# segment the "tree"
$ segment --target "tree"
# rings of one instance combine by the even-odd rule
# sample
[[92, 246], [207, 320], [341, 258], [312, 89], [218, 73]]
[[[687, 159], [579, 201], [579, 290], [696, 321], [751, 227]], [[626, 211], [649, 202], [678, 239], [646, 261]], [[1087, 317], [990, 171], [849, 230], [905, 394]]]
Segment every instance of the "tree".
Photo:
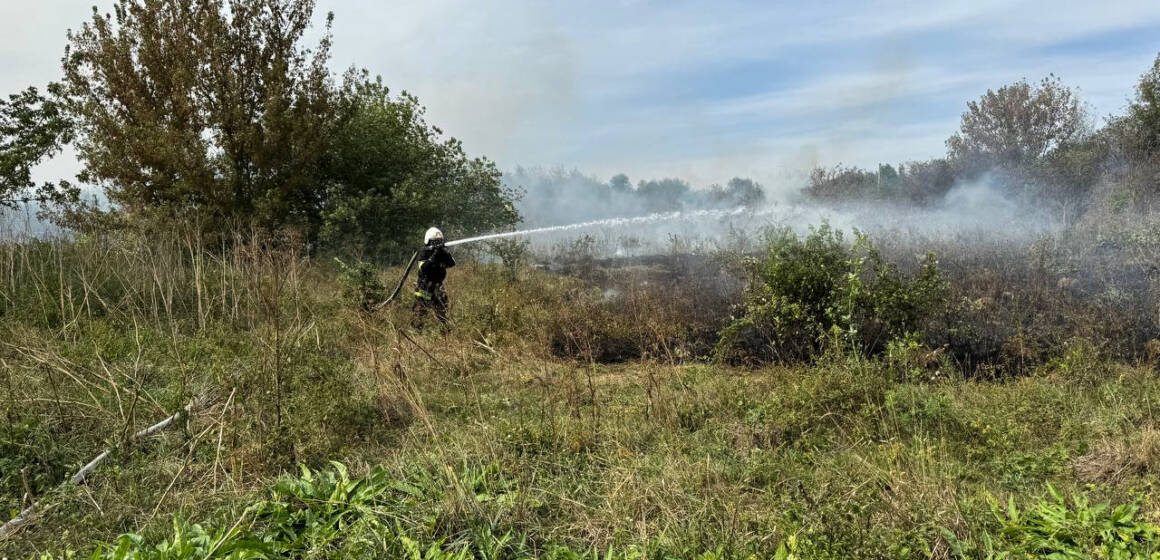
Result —
[[1062, 85], [1058, 78], [1049, 75], [1035, 87], [1024, 80], [1002, 87], [995, 91], [989, 90], [977, 101], [971, 101], [962, 116], [960, 131], [947, 140], [948, 158], [958, 171], [971, 175], [996, 167], [1009, 170], [1019, 170], [1037, 162], [1053, 150], [1081, 136], [1086, 129], [1086, 116], [1078, 98], [1072, 90]]
[[1129, 106], [1128, 111], [1129, 117], [1134, 121], [1135, 141], [1133, 147], [1139, 155], [1153, 155], [1160, 154], [1160, 55], [1158, 55], [1149, 71], [1142, 75], [1136, 89], [1136, 98]]
[[459, 140], [442, 138], [440, 130], [425, 123], [424, 110], [416, 98], [404, 92], [394, 97], [379, 79], [367, 80], [365, 74], [348, 73], [341, 101], [340, 118], [327, 153], [325, 168], [328, 195], [321, 215], [322, 241], [357, 253], [381, 255], [396, 253], [403, 247], [411, 247], [427, 227], [438, 224], [449, 236], [490, 230], [515, 223], [519, 217], [512, 203], [517, 194], [503, 185], [499, 170], [488, 159], [468, 158]]
[[862, 200], [872, 198], [877, 191], [878, 174], [855, 167], [837, 165], [831, 168], [817, 167], [811, 171], [808, 184], [803, 190], [806, 195], [817, 200], [842, 201]]
[[612, 192], [623, 194], [630, 193], [633, 189], [631, 182], [627, 175], [621, 173], [612, 177], [609, 182], [609, 186]]
[[302, 226], [315, 231], [324, 192], [318, 188], [321, 160], [334, 118], [331, 77], [326, 67], [330, 49], [329, 21], [322, 39], [312, 50], [299, 46], [313, 14], [314, 0], [118, 0], [111, 15], [96, 12], [77, 32], [70, 32], [64, 63], [67, 106], [78, 122], [77, 150], [84, 165], [81, 179], [100, 185], [119, 210], [130, 215], [158, 214], [163, 217], [195, 215], [206, 224], [224, 224], [243, 219], [269, 227]]
[[956, 180], [954, 172], [947, 160], [941, 158], [924, 161], [915, 161], [899, 166], [899, 189], [895, 194], [901, 199], [921, 205], [931, 204], [942, 199], [953, 186]]
[[1153, 205], [1160, 194], [1160, 55], [1149, 70], [1141, 76], [1136, 88], [1136, 96], [1129, 105], [1127, 114], [1111, 120], [1104, 131], [1109, 144], [1108, 149], [1113, 170], [1119, 174], [1118, 181], [1126, 190], [1136, 208], [1143, 210]]
[[765, 196], [762, 186], [751, 179], [736, 177], [728, 182], [727, 186], [723, 188], [718, 185], [713, 185], [710, 189], [709, 196], [711, 201], [718, 205], [733, 206], [751, 206], [759, 204], [765, 200]]
[[38, 163], [59, 153], [63, 146], [70, 142], [73, 134], [73, 124], [54, 95], [60, 87], [56, 84], [50, 84], [48, 96], [42, 95], [34, 86], [10, 96], [7, 101], [0, 99], [0, 207], [15, 207], [17, 203], [52, 198], [56, 195], [75, 193], [66, 181], [60, 184], [46, 183], [38, 186], [32, 178], [32, 168]]
[[635, 192], [644, 205], [646, 210], [652, 212], [665, 212], [682, 210], [682, 200], [690, 191], [689, 184], [679, 179], [673, 178], [667, 178], [659, 180], [640, 181]]

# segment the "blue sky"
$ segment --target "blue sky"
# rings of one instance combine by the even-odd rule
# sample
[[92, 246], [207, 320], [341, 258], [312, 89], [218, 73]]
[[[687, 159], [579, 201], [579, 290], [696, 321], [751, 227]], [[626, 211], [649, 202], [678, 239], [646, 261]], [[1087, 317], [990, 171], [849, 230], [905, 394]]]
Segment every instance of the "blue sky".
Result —
[[[742, 174], [776, 186], [813, 165], [853, 164], [866, 166], [939, 156], [966, 103], [988, 90], [1021, 78], [1036, 80], [1052, 72], [1080, 92], [1096, 117], [1122, 111], [1136, 80], [1160, 51], [1160, 1], [986, 0], [969, 1], [701, 2], [631, 0], [584, 2], [513, 0], [318, 0], [319, 16], [334, 10], [334, 69], [357, 65], [383, 76], [389, 86], [414, 92], [429, 109], [429, 120], [463, 140], [470, 152], [489, 156], [502, 166], [533, 165], [576, 167], [604, 178], [621, 171], [633, 178], [679, 176], [702, 186]], [[7, 2], [0, 10], [0, 81], [9, 92], [56, 77], [66, 29], [83, 20], [92, 1], [44, 0], [35, 3]], [[65, 157], [43, 167], [46, 175], [66, 173], [76, 165]]]

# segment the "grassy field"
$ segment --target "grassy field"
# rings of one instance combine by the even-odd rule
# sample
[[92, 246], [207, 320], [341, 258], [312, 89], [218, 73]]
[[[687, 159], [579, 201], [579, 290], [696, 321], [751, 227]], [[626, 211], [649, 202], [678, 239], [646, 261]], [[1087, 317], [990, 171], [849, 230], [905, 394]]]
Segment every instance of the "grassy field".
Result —
[[[942, 258], [955, 314], [928, 323], [930, 336], [873, 352], [835, 336], [806, 361], [733, 366], [712, 359], [717, 337], [745, 299], [739, 256], [676, 254], [654, 261], [602, 262], [573, 246], [553, 256], [564, 268], [551, 272], [531, 267], [519, 247], [493, 248], [505, 262], [466, 261], [451, 274], [452, 326], [414, 330], [406, 304], [368, 313], [359, 306], [392, 285], [400, 271], [344, 266], [306, 255], [289, 240], [265, 240], [204, 252], [186, 236], [122, 236], [4, 245], [0, 255], [0, 408], [0, 510], [12, 516], [34, 497], [41, 505], [30, 521], [0, 541], [0, 556], [147, 558], [373, 557], [398, 558], [1023, 558], [1159, 558], [1160, 429], [1155, 420], [1160, 384], [1155, 367], [1155, 301], [1151, 275], [1119, 275], [1120, 286], [1081, 272], [1065, 239], [1011, 251]], [[193, 412], [171, 429], [138, 442], [128, 436], [193, 402]], [[78, 487], [60, 483], [106, 447], [113, 454]], [[1125, 270], [1137, 268], [1141, 246], [1121, 244]], [[885, 242], [888, 259], [908, 252]]]

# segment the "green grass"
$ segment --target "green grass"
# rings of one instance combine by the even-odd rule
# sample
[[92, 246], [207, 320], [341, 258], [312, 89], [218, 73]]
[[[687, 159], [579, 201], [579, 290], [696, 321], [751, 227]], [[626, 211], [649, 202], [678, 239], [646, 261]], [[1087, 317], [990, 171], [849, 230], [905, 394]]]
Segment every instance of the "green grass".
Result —
[[[559, 549], [682, 557], [715, 551], [727, 557], [766, 556], [787, 542], [801, 558], [882, 557], [985, 557], [989, 548], [1030, 551], [1048, 523], [1072, 510], [1053, 499], [1048, 483], [1073, 499], [1133, 507], [1131, 542], [1156, 543], [1153, 526], [1141, 523], [1156, 516], [1154, 465], [1145, 465], [1113, 483], [1081, 481], [1072, 466], [1105, 440], [1128, 439], [1153, 422], [1149, 410], [1160, 389], [1150, 372], [1123, 368], [1095, 387], [1066, 385], [1046, 376], [999, 384], [951, 380], [932, 383], [898, 383], [876, 365], [835, 363], [820, 367], [740, 371], [708, 366], [675, 367], [646, 364], [590, 368], [547, 363], [500, 368], [494, 362], [463, 378], [437, 371], [411, 376], [413, 397], [423, 403], [403, 425], [377, 427], [392, 434], [393, 445], [345, 454], [354, 469], [387, 494], [370, 507], [375, 542], [438, 544], [451, 555], [486, 545], [479, 533], [516, 542], [499, 557], [542, 556]], [[261, 495], [237, 496], [222, 490], [218, 509], [203, 507], [205, 496], [173, 496], [180, 518], [226, 529], [245, 514], [244, 506]], [[162, 457], [160, 466], [139, 458], [120, 472], [102, 472], [92, 483], [101, 500], [135, 500], [137, 473], [181, 468], [177, 457]], [[71, 491], [39, 524], [37, 531], [75, 521], [108, 523], [82, 491]], [[145, 517], [156, 490], [120, 512], [150, 544], [174, 536], [169, 516]], [[1071, 557], [1086, 557], [1105, 545], [1093, 528], [1105, 520], [1084, 513], [1085, 504], [1064, 525], [1077, 534]], [[303, 545], [321, 557], [344, 557], [365, 538], [351, 533], [342, 538], [311, 532]], [[185, 467], [190, 493], [209, 475], [201, 465]], [[995, 501], [1038, 513], [995, 516]], [[282, 536], [278, 542], [288, 547], [301, 539]], [[113, 538], [85, 532], [85, 538]]]

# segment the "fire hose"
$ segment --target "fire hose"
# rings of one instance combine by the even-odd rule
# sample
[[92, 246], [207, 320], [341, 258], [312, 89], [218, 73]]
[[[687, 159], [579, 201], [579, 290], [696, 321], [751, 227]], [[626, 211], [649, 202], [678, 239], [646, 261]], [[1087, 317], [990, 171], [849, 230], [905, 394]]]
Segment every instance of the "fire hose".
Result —
[[402, 276], [393, 292], [387, 299], [375, 306], [374, 310], [381, 308], [392, 302], [397, 297], [406, 281], [409, 274], [413, 268], [419, 254], [417, 250], [410, 259], [406, 267]]

